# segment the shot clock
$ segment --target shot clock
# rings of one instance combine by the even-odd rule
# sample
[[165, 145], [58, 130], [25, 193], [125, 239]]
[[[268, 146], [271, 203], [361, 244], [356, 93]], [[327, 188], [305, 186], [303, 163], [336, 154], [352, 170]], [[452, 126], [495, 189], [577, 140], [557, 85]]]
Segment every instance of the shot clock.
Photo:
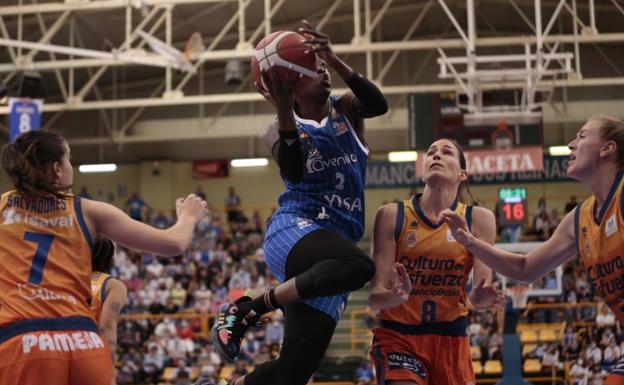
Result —
[[499, 221], [501, 226], [520, 225], [526, 224], [527, 219], [527, 206], [526, 201], [527, 193], [526, 188], [518, 187], [507, 187], [499, 189]]

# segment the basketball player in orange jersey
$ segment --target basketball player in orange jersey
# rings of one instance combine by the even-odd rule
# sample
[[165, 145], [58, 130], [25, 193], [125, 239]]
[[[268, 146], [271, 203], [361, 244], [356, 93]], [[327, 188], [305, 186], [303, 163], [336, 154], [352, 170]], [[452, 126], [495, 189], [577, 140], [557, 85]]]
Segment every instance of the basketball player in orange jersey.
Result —
[[110, 272], [112, 268], [114, 249], [114, 244], [109, 239], [99, 236], [95, 239], [93, 251], [92, 260], [91, 290], [92, 294], [91, 313], [96, 322], [100, 336], [107, 342], [111, 352], [111, 357], [113, 368], [113, 379], [112, 384], [116, 384], [115, 377], [116, 348], [117, 344], [117, 326], [121, 310], [127, 304], [127, 290], [124, 284], [119, 280], [111, 276]]
[[[468, 222], [476, 236], [488, 243], [495, 242], [495, 218], [489, 210], [476, 206], [467, 184], [466, 161], [462, 150], [456, 142], [444, 138], [433, 143], [426, 153], [424, 174], [425, 190], [410, 200], [384, 205], [378, 211], [374, 227], [373, 251], [376, 273], [371, 282], [369, 300], [371, 309], [380, 310], [380, 327], [375, 329], [372, 355], [377, 368], [378, 384], [383, 385], [474, 385], [475, 378], [470, 355], [470, 343], [466, 333], [469, 304], [479, 309], [502, 305], [505, 297], [491, 286], [492, 271], [484, 264], [473, 258], [466, 248], [452, 238], [446, 224], [435, 224], [439, 213], [448, 208]], [[475, 285], [468, 297], [465, 288], [472, 270]]]
[[90, 285], [91, 259], [94, 237], [100, 234], [130, 248], [171, 256], [181, 254], [190, 243], [195, 225], [207, 212], [205, 202], [193, 195], [175, 202], [179, 221], [168, 230], [159, 230], [131, 219], [119, 209], [109, 204], [79, 198], [70, 193], [73, 177], [68, 144], [59, 134], [45, 130], [24, 133], [2, 148], [1, 161], [16, 190], [2, 194], [0, 201], [0, 306], [0, 385], [111, 385], [110, 351], [108, 345], [99, 336], [90, 309], [92, 297]]
[[[525, 255], [511, 253], [496, 248], [474, 236], [464, 218], [450, 211], [441, 213], [439, 220], [448, 224], [456, 240], [462, 244], [475, 256], [503, 275], [523, 282], [532, 282], [579, 254], [586, 269], [598, 292], [620, 322], [624, 323], [624, 197], [622, 191], [624, 183], [624, 122], [610, 117], [593, 117], [579, 130], [574, 140], [569, 143], [570, 152], [567, 175], [581, 182], [592, 191], [593, 195], [580, 204], [564, 218], [550, 239]], [[624, 384], [624, 359], [621, 359], [607, 377], [605, 385]]]

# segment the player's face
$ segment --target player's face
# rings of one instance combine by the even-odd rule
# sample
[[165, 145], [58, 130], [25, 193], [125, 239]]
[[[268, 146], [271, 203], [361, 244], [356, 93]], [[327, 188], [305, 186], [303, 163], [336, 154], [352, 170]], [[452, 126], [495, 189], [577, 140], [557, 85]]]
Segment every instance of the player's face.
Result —
[[428, 184], [436, 181], [446, 181], [447, 183], [458, 184], [467, 178], [467, 172], [461, 169], [459, 159], [459, 151], [455, 145], [449, 140], [442, 139], [433, 143], [427, 151], [425, 160], [424, 181]]
[[298, 94], [302, 96], [310, 96], [315, 98], [317, 97], [320, 99], [326, 99], [330, 95], [332, 87], [331, 82], [331, 77], [329, 71], [325, 62], [317, 56], [317, 70], [315, 78], [302, 89], [298, 91]]
[[580, 180], [584, 177], [592, 174], [595, 167], [599, 164], [600, 158], [600, 150], [604, 143], [601, 137], [598, 122], [594, 121], [589, 121], [578, 131], [575, 139], [568, 144], [571, 151], [568, 162], [567, 174], [574, 179]]

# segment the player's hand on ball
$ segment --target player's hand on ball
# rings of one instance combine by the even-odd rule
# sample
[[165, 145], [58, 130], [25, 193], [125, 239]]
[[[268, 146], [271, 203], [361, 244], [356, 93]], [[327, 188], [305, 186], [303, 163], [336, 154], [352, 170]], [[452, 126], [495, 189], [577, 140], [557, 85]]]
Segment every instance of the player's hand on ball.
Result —
[[314, 52], [330, 66], [338, 59], [332, 49], [330, 40], [328, 36], [318, 30], [311, 24], [307, 21], [303, 19], [302, 23], [304, 27], [299, 27], [298, 32], [302, 34], [307, 38], [306, 42], [314, 46], [313, 52]]
[[205, 201], [194, 194], [190, 194], [185, 198], [178, 198], [176, 201], [176, 211], [178, 218], [185, 216], [192, 218], [196, 222], [198, 222], [204, 217], [208, 214], [209, 210], [208, 210], [206, 201]]
[[277, 108], [283, 107], [292, 109], [294, 105], [294, 91], [296, 84], [295, 79], [300, 76], [299, 74], [294, 71], [289, 71], [285, 80], [286, 81], [280, 81], [277, 75], [278, 67], [272, 67], [267, 71], [262, 73], [262, 78], [267, 88], [268, 92], [261, 92], [266, 99], [268, 100]]
[[465, 218], [454, 211], [449, 209], [446, 209], [440, 213], [437, 221], [439, 224], [443, 223], [447, 223], [452, 234], [456, 241], [460, 243], [465, 246], [467, 246], [471, 244], [473, 240], [473, 236], [469, 230]]

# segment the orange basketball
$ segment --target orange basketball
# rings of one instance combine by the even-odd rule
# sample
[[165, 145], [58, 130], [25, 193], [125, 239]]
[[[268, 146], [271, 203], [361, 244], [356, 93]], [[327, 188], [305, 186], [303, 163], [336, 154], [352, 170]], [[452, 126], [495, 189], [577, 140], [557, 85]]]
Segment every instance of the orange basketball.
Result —
[[295, 82], [299, 88], [316, 76], [317, 66], [317, 55], [312, 51], [313, 47], [305, 42], [306, 39], [301, 34], [290, 31], [276, 31], [267, 36], [259, 42], [251, 62], [252, 73], [254, 78], [255, 85], [259, 92], [267, 92], [267, 88], [262, 78], [262, 73], [273, 67], [278, 67], [276, 72], [277, 78], [272, 80], [284, 82]]

